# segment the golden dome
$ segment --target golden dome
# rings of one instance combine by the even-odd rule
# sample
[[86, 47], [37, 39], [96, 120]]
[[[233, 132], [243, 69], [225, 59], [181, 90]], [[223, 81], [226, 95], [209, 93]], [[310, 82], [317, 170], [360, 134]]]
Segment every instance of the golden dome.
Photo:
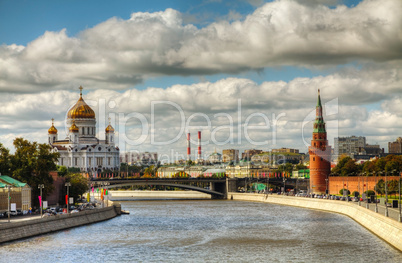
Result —
[[82, 97], [82, 89], [83, 89], [80, 85], [80, 97], [76, 104], [68, 111], [67, 117], [70, 119], [95, 119], [95, 113], [85, 102]]
[[109, 124], [105, 130], [106, 133], [109, 133], [114, 132], [114, 128]]
[[114, 129], [111, 125], [111, 119], [109, 116], [109, 125], [106, 127], [105, 132], [108, 133], [113, 133], [114, 131]]
[[54, 123], [54, 119], [52, 119], [52, 126], [49, 128], [48, 133], [51, 134], [57, 134], [58, 130], [55, 128]]
[[79, 132], [79, 129], [76, 125], [74, 121], [73, 123], [69, 129], [70, 132]]

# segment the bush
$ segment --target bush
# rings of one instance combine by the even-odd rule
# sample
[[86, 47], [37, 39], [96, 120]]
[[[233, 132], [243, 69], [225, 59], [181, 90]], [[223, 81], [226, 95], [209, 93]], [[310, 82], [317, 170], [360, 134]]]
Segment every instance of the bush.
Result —
[[355, 192], [352, 192], [352, 196], [358, 196], [361, 194], [357, 191], [353, 191]]
[[348, 195], [350, 195], [350, 191], [346, 189], [342, 189], [338, 192], [342, 195], [343, 195], [344, 191], [348, 191], [346, 192], [344, 192]]
[[369, 191], [365, 191], [365, 193], [368, 197], [371, 196], [375, 195], [375, 192], [372, 190], [367, 190]]

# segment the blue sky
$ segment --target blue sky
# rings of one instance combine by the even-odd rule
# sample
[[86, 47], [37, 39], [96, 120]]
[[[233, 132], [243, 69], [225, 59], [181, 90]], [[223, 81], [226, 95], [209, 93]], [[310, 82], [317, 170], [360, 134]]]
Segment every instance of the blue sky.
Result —
[[138, 12], [154, 12], [172, 8], [186, 14], [194, 16], [197, 25], [202, 25], [213, 21], [221, 16], [227, 15], [229, 10], [233, 10], [243, 15], [247, 15], [253, 11], [255, 7], [245, 1], [197, 1], [175, 0], [141, 1], [124, 0], [112, 1], [84, 0], [59, 1], [2, 0], [0, 3], [0, 42], [7, 44], [18, 44], [25, 45], [42, 34], [46, 31], [58, 31], [66, 27], [69, 36], [73, 36], [86, 28], [91, 27], [112, 17], [118, 17], [124, 19], [128, 19], [131, 13]]
[[[330, 0], [226, 1], [213, 0], [205, 1], [22, 1], [0, 0], [0, 113], [0, 133], [6, 145], [10, 146], [15, 137], [20, 136], [42, 141], [46, 140], [46, 129], [52, 116], [61, 124], [67, 108], [76, 101], [77, 86], [83, 85], [85, 95], [97, 105], [96, 99], [122, 101], [119, 110], [127, 114], [134, 111], [148, 116], [150, 101], [168, 99], [181, 105], [186, 114], [198, 112], [211, 116], [222, 110], [234, 116], [238, 99], [244, 100], [244, 111], [250, 113], [263, 110], [266, 115], [283, 112], [288, 114], [282, 128], [284, 136], [280, 135], [277, 144], [264, 147], [287, 147], [306, 148], [300, 139], [301, 121], [315, 104], [317, 89], [321, 88], [323, 101], [339, 100], [338, 129], [330, 136], [367, 135], [369, 142], [379, 142], [385, 149], [387, 142], [399, 136], [401, 89], [401, 20], [402, 3], [398, 0], [383, 1], [377, 0], [353, 1]], [[144, 143], [140, 149], [166, 152], [169, 148], [157, 147]], [[186, 104], [195, 97], [203, 97], [205, 101]], [[165, 125], [167, 129], [173, 124], [168, 115]], [[132, 104], [124, 104], [124, 98], [131, 98]], [[255, 132], [256, 138], [267, 135]], [[37, 121], [23, 122], [34, 117]], [[12, 127], [17, 120], [18, 130]], [[215, 146], [211, 145], [208, 150], [213, 151]], [[246, 144], [241, 148], [253, 147]], [[215, 120], [214, 125], [222, 124]]]

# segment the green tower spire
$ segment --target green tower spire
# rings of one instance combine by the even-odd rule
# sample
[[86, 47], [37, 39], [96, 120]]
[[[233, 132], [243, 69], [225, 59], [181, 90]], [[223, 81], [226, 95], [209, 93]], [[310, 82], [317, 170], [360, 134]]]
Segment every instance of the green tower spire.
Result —
[[322, 107], [321, 103], [320, 94], [320, 89], [318, 89], [318, 94], [317, 107]]
[[314, 124], [314, 128], [313, 133], [326, 133], [325, 124], [322, 114], [322, 106], [320, 96], [320, 89], [318, 89], [318, 96], [316, 110], [316, 118]]

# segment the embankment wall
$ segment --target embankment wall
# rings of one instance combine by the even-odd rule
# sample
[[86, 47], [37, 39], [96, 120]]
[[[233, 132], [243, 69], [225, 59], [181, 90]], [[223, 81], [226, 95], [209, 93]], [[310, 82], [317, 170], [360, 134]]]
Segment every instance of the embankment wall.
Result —
[[252, 194], [230, 192], [228, 195], [228, 199], [242, 201], [253, 201], [276, 204], [293, 206], [314, 209], [342, 214], [348, 216], [366, 228], [370, 231], [390, 244], [402, 252], [402, 224], [394, 220], [360, 206], [347, 202], [331, 200], [306, 198], [300, 197], [293, 197], [274, 195]]
[[78, 213], [64, 214], [40, 218], [17, 222], [6, 223], [0, 224], [0, 243], [8, 242], [16, 240], [49, 233], [71, 228], [99, 222], [113, 218], [121, 214], [121, 208], [120, 204], [116, 204], [104, 208], [82, 211]]

